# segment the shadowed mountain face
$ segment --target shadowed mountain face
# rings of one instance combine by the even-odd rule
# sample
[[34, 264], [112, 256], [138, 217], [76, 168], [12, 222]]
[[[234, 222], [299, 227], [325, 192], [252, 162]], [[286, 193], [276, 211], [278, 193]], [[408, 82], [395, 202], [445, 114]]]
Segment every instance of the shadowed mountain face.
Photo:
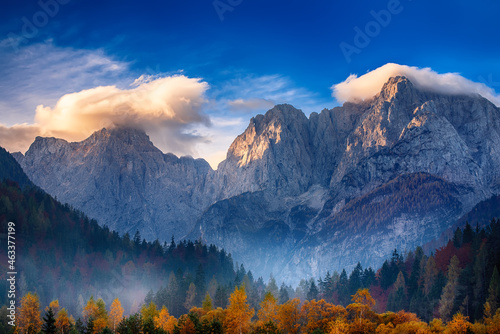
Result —
[[144, 237], [167, 239], [172, 235], [200, 238], [228, 249], [234, 257], [262, 275], [274, 274], [292, 283], [298, 277], [318, 276], [323, 271], [353, 267], [359, 260], [363, 266], [378, 266], [395, 248], [408, 249], [434, 239], [453, 222], [480, 201], [500, 193], [500, 110], [481, 96], [443, 95], [418, 90], [404, 77], [389, 78], [379, 94], [369, 101], [351, 103], [307, 117], [300, 111], [289, 105], [278, 105], [264, 114], [252, 118], [246, 131], [236, 138], [217, 171], [212, 171], [206, 162], [164, 154], [154, 147], [142, 131], [127, 129], [101, 130], [81, 143], [70, 143], [52, 138], [37, 138], [25, 156], [15, 155], [22, 167], [34, 182], [46, 190], [120, 232], [140, 230]]
[[194, 222], [201, 214], [201, 210], [213, 201], [202, 193], [207, 176], [212, 170], [206, 161], [184, 157], [178, 158], [171, 154], [164, 154], [152, 144], [148, 137], [143, 131], [131, 129], [103, 129], [82, 142], [70, 143], [60, 139], [37, 137], [24, 157], [16, 155], [24, 170], [28, 172], [32, 181], [62, 201], [69, 203], [100, 222], [122, 233], [140, 231], [142, 236], [150, 240], [159, 237], [166, 239], [174, 234], [179, 237], [183, 236], [191, 230]]

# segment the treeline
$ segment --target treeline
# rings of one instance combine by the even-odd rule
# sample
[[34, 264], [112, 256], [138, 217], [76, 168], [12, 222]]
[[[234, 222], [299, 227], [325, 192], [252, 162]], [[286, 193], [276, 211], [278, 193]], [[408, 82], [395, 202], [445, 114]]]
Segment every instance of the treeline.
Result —
[[[29, 291], [36, 292], [44, 305], [58, 297], [72, 315], [80, 313], [86, 300], [92, 295], [101, 297], [109, 302], [113, 296], [120, 295], [127, 313], [141, 304], [148, 290], [152, 288], [156, 290], [163, 286], [173, 286], [175, 280], [177, 297], [184, 299], [191, 283], [196, 282], [199, 290], [202, 286], [201, 279], [215, 286], [232, 284], [235, 280], [234, 264], [231, 255], [213, 245], [208, 246], [198, 242], [184, 241], [176, 243], [173, 237], [170, 243], [148, 242], [141, 238], [138, 232], [133, 236], [126, 234], [122, 236], [106, 227], [102, 227], [94, 220], [90, 220], [81, 212], [59, 202], [38, 188], [27, 186], [22, 189], [14, 181], [2, 181], [0, 185], [0, 231], [7, 231], [7, 223], [12, 220], [15, 224], [16, 250], [17, 288], [18, 295], [25, 295]], [[5, 252], [0, 252], [0, 290], [8, 291], [6, 277], [8, 260]], [[0, 305], [7, 305], [7, 294], [0, 294]], [[175, 314], [179, 315], [187, 310], [181, 304]]]
[[[244, 286], [236, 288], [229, 298], [227, 308], [214, 308], [209, 294], [206, 295], [201, 307], [192, 307], [189, 312], [177, 318], [169, 314], [169, 310], [164, 306], [160, 309], [152, 302], [143, 305], [140, 311], [125, 317], [119, 298], [113, 301], [108, 311], [102, 298], [96, 301], [91, 297], [84, 308], [80, 318], [75, 321], [64, 308], [60, 309], [59, 302], [55, 299], [45, 310], [45, 315], [42, 320], [38, 297], [30, 293], [23, 297], [16, 318], [16, 326], [8, 331], [15, 333], [40, 334], [172, 334], [301, 334], [309, 333], [322, 334], [355, 334], [359, 333], [388, 334], [412, 333], [419, 334], [465, 334], [469, 333], [480, 334], [486, 333], [491, 334], [500, 333], [500, 310], [493, 315], [490, 309], [482, 320], [471, 323], [467, 317], [460, 313], [455, 314], [447, 323], [438, 318], [426, 323], [412, 313], [404, 311], [378, 313], [374, 311], [375, 301], [367, 289], [358, 290], [351, 298], [351, 303], [346, 307], [329, 303], [323, 300], [314, 300], [301, 303], [299, 299], [291, 299], [281, 305], [269, 291], [257, 311], [249, 305]], [[0, 310], [2, 316], [6, 316], [6, 307]]]
[[[424, 212], [429, 212], [440, 209], [456, 210], [460, 210], [460, 202], [452, 195], [457, 192], [456, 187], [439, 177], [426, 173], [413, 173], [398, 176], [394, 179], [378, 188], [360, 197], [347, 202], [345, 206], [340, 212], [335, 215], [336, 224], [343, 224], [355, 228], [362, 228], [368, 226], [379, 225], [400, 214], [410, 214]], [[374, 198], [380, 199], [374, 202]]]
[[[310, 281], [300, 285], [309, 285], [311, 291], [318, 291], [317, 298], [345, 306], [358, 288], [369, 288], [377, 303], [376, 309], [380, 312], [405, 310], [414, 313], [420, 318], [427, 321], [437, 317], [446, 321], [451, 319], [452, 315], [459, 312], [473, 320], [482, 319], [486, 311], [485, 306], [487, 301], [493, 315], [500, 305], [500, 280], [498, 270], [500, 266], [500, 220], [493, 220], [486, 228], [473, 228], [468, 222], [463, 229], [457, 228], [452, 239], [446, 246], [439, 249], [433, 254], [426, 256], [420, 247], [404, 256], [395, 250], [391, 259], [385, 261], [375, 275], [370, 269], [365, 270], [358, 264], [348, 277], [347, 272], [328, 274], [316, 282]], [[317, 296], [314, 292], [311, 297]]]

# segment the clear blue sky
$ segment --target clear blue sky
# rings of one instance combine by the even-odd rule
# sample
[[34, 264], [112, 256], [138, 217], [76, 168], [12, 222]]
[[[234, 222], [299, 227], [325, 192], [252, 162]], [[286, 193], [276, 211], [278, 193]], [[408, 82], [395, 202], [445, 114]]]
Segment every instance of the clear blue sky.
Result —
[[[32, 122], [36, 104], [52, 106], [62, 95], [102, 85], [115, 85], [124, 88], [142, 74], [155, 75], [183, 74], [189, 77], [200, 78], [211, 86], [206, 95], [216, 100], [263, 99], [275, 103], [290, 102], [308, 113], [338, 104], [331, 96], [331, 85], [345, 80], [350, 73], [362, 74], [389, 62], [422, 67], [429, 67], [438, 72], [457, 72], [474, 81], [483, 81], [498, 92], [500, 88], [500, 38], [498, 20], [500, 5], [499, 1], [431, 1], [417, 0], [385, 1], [326, 1], [200, 0], [129, 1], [59, 0], [56, 13], [52, 13], [54, 0], [41, 2], [53, 5], [44, 8], [35, 0], [4, 1], [0, 17], [0, 123], [10, 126], [16, 123]], [[371, 28], [369, 40], [357, 45], [357, 51], [347, 60], [340, 47], [342, 42], [356, 47], [356, 26], [365, 33], [367, 26]], [[393, 14], [376, 28], [372, 11], [377, 12], [393, 8]], [[247, 123], [250, 116], [266, 110], [267, 104], [257, 104], [255, 108], [245, 111], [243, 124]], [[217, 110], [217, 104], [206, 110], [210, 116], [223, 117], [231, 114]], [[25, 25], [38, 23], [37, 32], [33, 34]], [[18, 37], [16, 47], [12, 48], [13, 35]]]

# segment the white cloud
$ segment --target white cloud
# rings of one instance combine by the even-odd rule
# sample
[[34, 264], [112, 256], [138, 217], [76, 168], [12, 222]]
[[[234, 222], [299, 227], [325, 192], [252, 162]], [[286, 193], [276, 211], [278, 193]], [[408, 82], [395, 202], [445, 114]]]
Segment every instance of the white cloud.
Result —
[[[201, 123], [208, 126], [210, 122], [208, 117], [202, 110], [202, 106], [205, 102], [204, 94], [209, 85], [199, 79], [188, 78], [183, 75], [159, 78], [138, 84], [134, 89], [121, 89], [114, 86], [102, 86], [62, 96], [53, 108], [40, 105], [36, 108], [34, 123], [30, 125], [24, 124], [10, 127], [2, 126], [0, 133], [0, 143], [10, 151], [26, 149], [33, 140], [35, 135], [53, 136], [72, 141], [83, 140], [92, 133], [104, 127], [127, 126], [144, 129], [162, 150], [179, 154], [191, 154], [193, 145], [201, 138], [195, 134], [186, 132], [194, 124]], [[17, 144], [12, 146], [11, 138], [16, 138]]]
[[399, 75], [405, 76], [418, 88], [422, 90], [454, 95], [463, 94], [479, 94], [500, 107], [500, 96], [491, 88], [482, 83], [477, 83], [465, 78], [457, 73], [450, 73], [440, 74], [429, 68], [421, 68], [389, 63], [378, 68], [359, 77], [352, 73], [346, 80], [338, 84], [331, 86], [333, 91], [332, 96], [336, 98], [340, 103], [347, 101], [353, 102], [361, 100], [369, 99], [379, 93], [384, 83], [391, 77]]

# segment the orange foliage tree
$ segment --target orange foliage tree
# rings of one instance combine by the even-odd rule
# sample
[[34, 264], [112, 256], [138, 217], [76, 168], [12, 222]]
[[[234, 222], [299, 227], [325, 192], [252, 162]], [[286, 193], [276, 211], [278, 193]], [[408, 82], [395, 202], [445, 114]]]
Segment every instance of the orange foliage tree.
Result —
[[55, 325], [59, 333], [64, 334], [65, 334], [69, 333], [71, 322], [67, 312], [65, 308], [62, 308], [57, 314], [56, 321]]
[[83, 307], [82, 316], [85, 322], [87, 322], [91, 318], [95, 320], [97, 318], [99, 310], [97, 305], [92, 295], [84, 308]]
[[248, 333], [250, 326], [250, 321], [255, 313], [254, 309], [250, 307], [247, 301], [247, 297], [243, 286], [240, 288], [236, 287], [234, 292], [231, 295], [229, 299], [229, 305], [226, 311], [226, 315], [224, 321], [224, 326], [226, 333], [231, 334], [237, 334]]
[[53, 310], [54, 314], [58, 314], [60, 307], [59, 302], [58, 300], [54, 300], [50, 302], [49, 306], [45, 308], [45, 311], [48, 311], [49, 308], [52, 308], [52, 312]]
[[258, 312], [259, 323], [264, 324], [268, 322], [268, 321], [272, 321], [277, 324], [277, 315], [278, 307], [276, 299], [269, 290], [265, 295], [264, 300], [260, 304], [260, 309]]
[[123, 318], [124, 309], [123, 308], [118, 298], [117, 298], [112, 302], [109, 317], [110, 328], [115, 332], [116, 332], [116, 328], [117, 326]]
[[281, 305], [278, 310], [278, 328], [285, 334], [298, 334], [300, 327], [300, 312], [299, 307], [300, 303], [300, 299], [294, 298]]
[[340, 306], [333, 305], [323, 300], [316, 301], [315, 299], [311, 301], [305, 301], [302, 307], [301, 312], [302, 318], [305, 324], [305, 328], [307, 332], [311, 332], [317, 329], [321, 329], [323, 332], [327, 332], [328, 328], [328, 324], [340, 318], [344, 318], [346, 315], [346, 311], [344, 307]]
[[40, 312], [40, 304], [38, 296], [35, 294], [29, 293], [23, 297], [21, 301], [21, 305], [18, 311], [17, 320], [15, 329], [15, 333], [30, 334], [35, 334], [40, 331], [42, 326], [42, 322]]
[[348, 305], [347, 309], [353, 318], [357, 318], [360, 325], [361, 325], [363, 320], [368, 314], [371, 310], [371, 308], [375, 305], [375, 301], [372, 297], [367, 289], [359, 289], [352, 297], [353, 304]]
[[447, 324], [445, 332], [447, 334], [465, 334], [469, 333], [469, 329], [471, 328], [472, 324], [468, 321], [468, 317], [463, 316], [461, 313], [458, 313], [453, 316], [453, 319], [449, 322]]
[[168, 309], [164, 306], [163, 306], [158, 315], [154, 317], [154, 322], [155, 328], [159, 328], [167, 332], [172, 333], [173, 333], [174, 329], [174, 328], [177, 324], [177, 320], [174, 317], [169, 314]]

